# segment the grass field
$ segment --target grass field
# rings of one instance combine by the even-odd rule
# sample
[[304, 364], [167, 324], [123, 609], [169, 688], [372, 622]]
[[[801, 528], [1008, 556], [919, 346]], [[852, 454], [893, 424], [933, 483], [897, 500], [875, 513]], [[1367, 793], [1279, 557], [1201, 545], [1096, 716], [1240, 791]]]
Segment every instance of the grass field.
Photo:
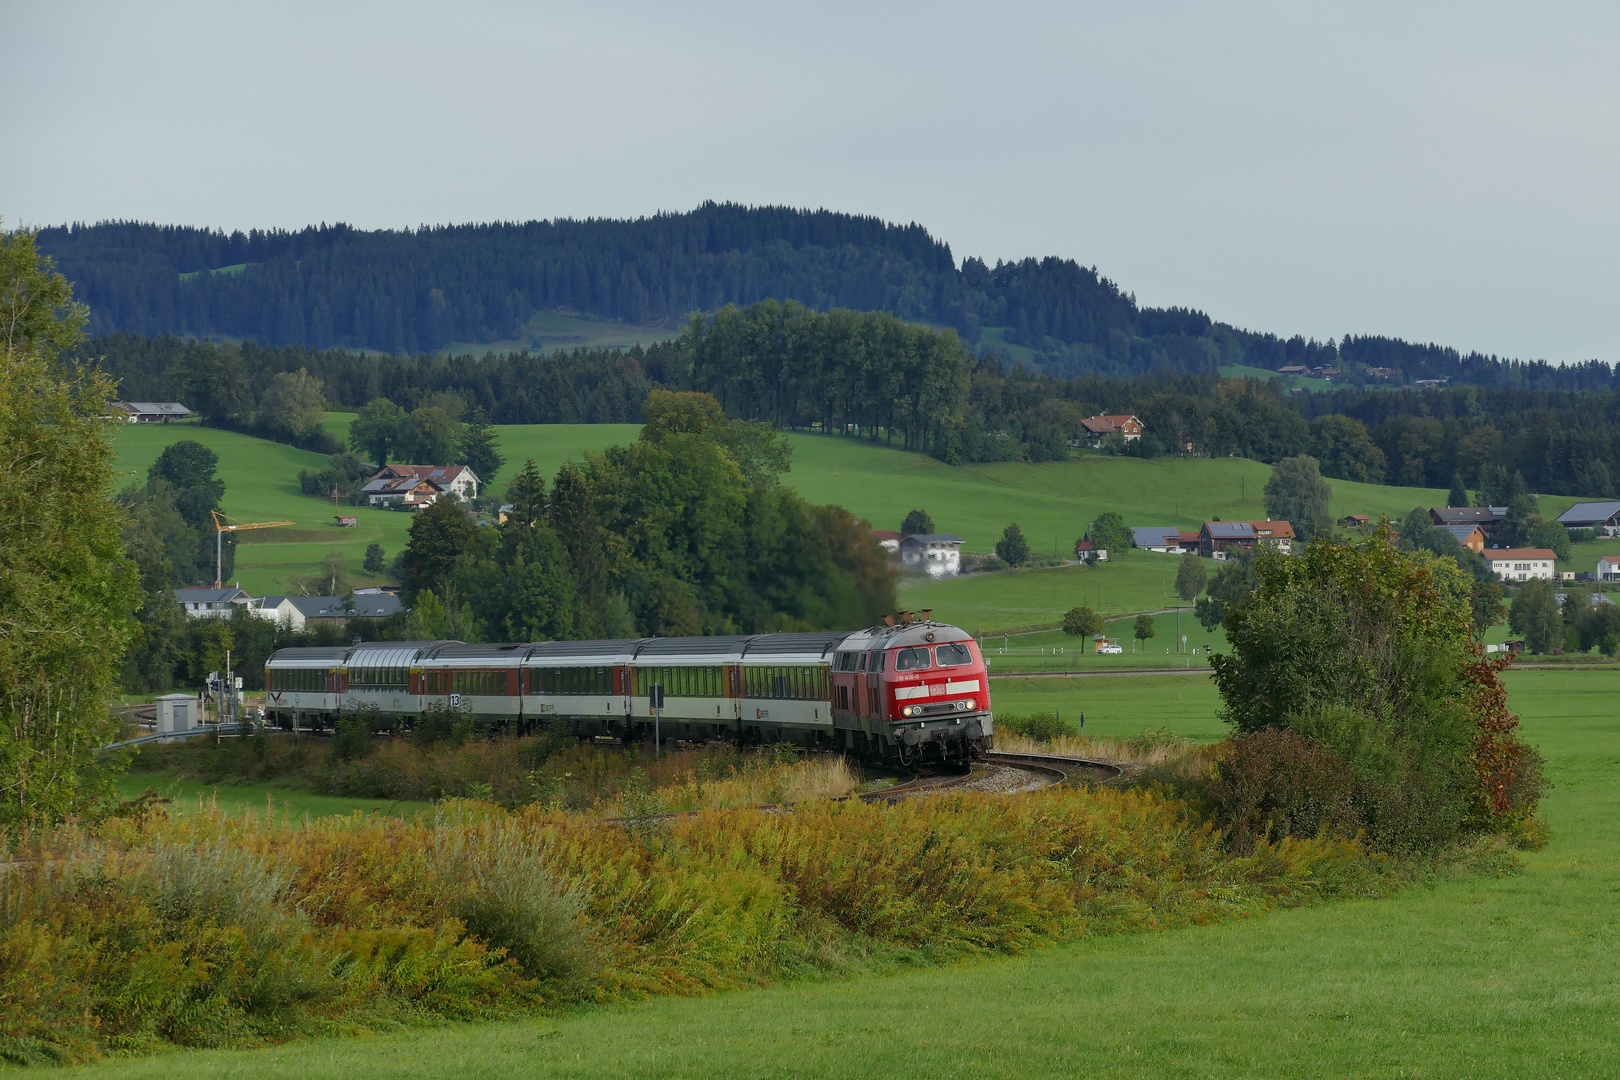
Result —
[[285, 814], [298, 818], [375, 812], [409, 817], [429, 807], [430, 803], [398, 800], [362, 799], [323, 795], [272, 786], [213, 784], [181, 779], [162, 773], [129, 773], [119, 779], [118, 788], [122, 798], [132, 799], [151, 789], [173, 800], [173, 805], [180, 810], [207, 802], [229, 811], [250, 810], [260, 813]]
[[[1195, 530], [1203, 520], [1265, 518], [1263, 491], [1271, 467], [1243, 459], [1140, 459], [1093, 456], [1043, 464], [997, 463], [952, 467], [928, 457], [855, 440], [828, 436], [790, 435], [795, 455], [786, 482], [812, 502], [841, 504], [879, 528], [897, 528], [910, 508], [928, 509], [940, 530], [961, 535], [968, 551], [990, 551], [1004, 528], [1016, 520], [1035, 551], [1062, 555], [1104, 510], [1118, 510], [1130, 525], [1163, 525]], [[246, 521], [291, 520], [293, 527], [241, 534], [235, 579], [257, 594], [281, 591], [291, 574], [311, 572], [330, 549], [342, 551], [357, 583], [373, 583], [360, 567], [366, 545], [380, 542], [390, 558], [404, 544], [410, 518], [402, 512], [341, 507], [300, 494], [296, 472], [320, 465], [321, 456], [246, 436], [187, 424], [122, 426], [117, 432], [118, 468], [140, 480], [167, 442], [194, 437], [221, 455], [220, 476], [226, 481], [225, 513]], [[1078, 602], [1114, 614], [1163, 608], [1174, 571], [1174, 557], [1137, 552], [1095, 569], [1069, 568], [918, 584], [901, 594], [907, 607], [933, 607], [939, 616], [985, 632], [1053, 622]], [[530, 457], [549, 476], [566, 460], [636, 438], [636, 425], [514, 425], [499, 428], [506, 464], [492, 482], [499, 492]], [[1445, 491], [1332, 481], [1334, 514], [1397, 515], [1445, 501]], [[1613, 545], [1581, 545], [1569, 568], [1586, 569]], [[332, 413], [325, 418], [328, 429], [344, 437], [354, 414]], [[359, 517], [359, 528], [339, 530], [333, 524], [336, 510]], [[1573, 498], [1547, 495], [1542, 504], [1547, 513], [1560, 512]]]
[[[482, 1077], [1038, 1077], [1093, 1074], [1111, 1077], [1590, 1077], [1615, 1075], [1620, 1048], [1620, 938], [1613, 901], [1620, 889], [1620, 723], [1611, 704], [1620, 693], [1620, 672], [1509, 672], [1510, 702], [1524, 714], [1526, 735], [1545, 750], [1556, 786], [1544, 806], [1555, 839], [1512, 877], [1458, 876], [1379, 901], [1340, 903], [1207, 927], [1077, 942], [1015, 958], [886, 977], [863, 977], [688, 999], [671, 999], [516, 1022], [455, 1026], [373, 1037], [317, 1040], [269, 1050], [197, 1053], [111, 1062], [79, 1071], [101, 1077], [411, 1078], [447, 1075]], [[997, 701], [1087, 710], [1087, 732], [1131, 734], [1162, 723], [1197, 739], [1220, 736], [1207, 679], [1168, 676], [997, 683]]]
[[1269, 380], [1282, 379], [1287, 386], [1313, 392], [1335, 389], [1335, 385], [1329, 380], [1294, 375], [1285, 376], [1274, 370], [1242, 365], [1229, 364], [1220, 366], [1219, 373], [1223, 378], [1259, 378]]

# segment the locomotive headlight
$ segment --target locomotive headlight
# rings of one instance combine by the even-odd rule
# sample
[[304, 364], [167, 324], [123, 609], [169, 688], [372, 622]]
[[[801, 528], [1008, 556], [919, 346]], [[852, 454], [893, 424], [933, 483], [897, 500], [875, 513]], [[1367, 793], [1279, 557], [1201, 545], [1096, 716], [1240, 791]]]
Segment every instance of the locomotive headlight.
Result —
[[901, 711], [903, 716], [908, 717], [914, 715], [915, 709], [913, 706], [905, 706]]
[[966, 699], [957, 702], [956, 705], [959, 710], [967, 711], [973, 709], [974, 705], [974, 701], [970, 699]]

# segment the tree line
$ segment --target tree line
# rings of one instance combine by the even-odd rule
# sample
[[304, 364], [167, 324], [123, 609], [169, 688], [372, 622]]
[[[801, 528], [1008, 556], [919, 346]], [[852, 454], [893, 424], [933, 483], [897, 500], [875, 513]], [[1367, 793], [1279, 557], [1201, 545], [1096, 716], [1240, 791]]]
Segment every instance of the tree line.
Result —
[[1494, 387], [1585, 389], [1616, 387], [1615, 370], [1597, 361], [1570, 367], [1511, 360], [1373, 335], [1324, 341], [1239, 329], [1188, 308], [1146, 308], [1104, 275], [1069, 258], [1026, 258], [989, 265], [974, 256], [957, 261], [948, 245], [917, 224], [895, 225], [870, 216], [709, 202], [687, 213], [664, 213], [634, 220], [530, 221], [367, 231], [344, 225], [233, 232], [122, 221], [43, 228], [38, 247], [54, 257], [87, 305], [91, 333], [243, 337], [268, 345], [377, 350], [390, 354], [443, 352], [456, 342], [512, 341], [537, 313], [557, 312], [675, 328], [692, 312], [790, 299], [821, 312], [843, 307], [954, 328], [971, 348], [1054, 375], [1214, 374], [1223, 366], [1338, 366], [1349, 381], [1367, 381], [1367, 367], [1392, 369], [1379, 383], [1442, 378]]

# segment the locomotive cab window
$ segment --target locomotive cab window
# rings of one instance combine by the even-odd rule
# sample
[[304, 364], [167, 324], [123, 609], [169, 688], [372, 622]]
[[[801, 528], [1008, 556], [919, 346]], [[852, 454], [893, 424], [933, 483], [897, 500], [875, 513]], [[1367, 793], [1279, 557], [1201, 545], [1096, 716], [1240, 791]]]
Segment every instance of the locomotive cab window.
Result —
[[939, 667], [947, 667], [964, 665], [972, 662], [972, 656], [970, 651], [964, 643], [948, 643], [937, 646], [935, 650], [936, 662]]
[[903, 671], [924, 670], [931, 667], [931, 662], [929, 649], [925, 647], [911, 647], [898, 650], [895, 654], [895, 671]]

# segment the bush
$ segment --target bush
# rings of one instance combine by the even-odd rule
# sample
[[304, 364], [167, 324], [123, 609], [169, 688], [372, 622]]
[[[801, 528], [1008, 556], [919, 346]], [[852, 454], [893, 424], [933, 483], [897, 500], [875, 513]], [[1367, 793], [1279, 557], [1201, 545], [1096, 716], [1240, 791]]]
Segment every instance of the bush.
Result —
[[1206, 793], [1215, 815], [1226, 825], [1234, 852], [1249, 853], [1257, 843], [1276, 837], [1312, 838], [1324, 833], [1353, 836], [1356, 820], [1351, 793], [1352, 785], [1348, 762], [1317, 742], [1287, 729], [1270, 729], [1232, 737], [1218, 761]]
[[1041, 712], [1026, 716], [996, 714], [994, 720], [995, 726], [999, 730], [1044, 742], [1075, 733], [1074, 728], [1066, 722], [1062, 721], [1056, 713]]

